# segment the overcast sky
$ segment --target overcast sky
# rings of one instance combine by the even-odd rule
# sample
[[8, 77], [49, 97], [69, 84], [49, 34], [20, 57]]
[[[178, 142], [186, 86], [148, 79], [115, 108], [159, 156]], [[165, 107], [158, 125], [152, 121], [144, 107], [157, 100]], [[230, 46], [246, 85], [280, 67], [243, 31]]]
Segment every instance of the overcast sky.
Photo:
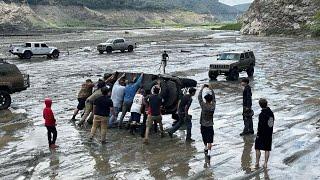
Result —
[[246, 3], [253, 2], [253, 0], [218, 0], [221, 2], [229, 5], [233, 5]]

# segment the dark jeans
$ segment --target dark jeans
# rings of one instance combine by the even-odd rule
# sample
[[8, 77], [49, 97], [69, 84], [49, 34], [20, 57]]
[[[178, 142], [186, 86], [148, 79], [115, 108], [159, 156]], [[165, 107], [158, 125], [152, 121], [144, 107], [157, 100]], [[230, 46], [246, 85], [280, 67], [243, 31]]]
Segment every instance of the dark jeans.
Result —
[[244, 109], [243, 114], [244, 127], [243, 132], [245, 133], [252, 133], [254, 132], [253, 127], [253, 122], [252, 115], [253, 117], [253, 112], [251, 109], [246, 111]]
[[[49, 146], [53, 144], [55, 144], [57, 137], [57, 131], [55, 126], [46, 126], [47, 130], [47, 133]], [[52, 137], [53, 134], [53, 139]]]
[[[120, 119], [119, 126], [122, 126], [123, 122], [123, 120], [127, 112], [131, 112], [130, 111], [132, 104], [132, 102], [124, 102], [122, 108], [122, 113]], [[129, 121], [130, 123], [130, 118]]]
[[168, 132], [173, 134], [175, 132], [184, 124], [182, 123], [186, 123], [187, 129], [187, 134], [186, 139], [190, 139], [191, 137], [191, 133], [192, 125], [191, 118], [187, 117], [186, 119], [185, 114], [178, 114], [179, 118], [178, 122], [173, 125], [173, 126]]

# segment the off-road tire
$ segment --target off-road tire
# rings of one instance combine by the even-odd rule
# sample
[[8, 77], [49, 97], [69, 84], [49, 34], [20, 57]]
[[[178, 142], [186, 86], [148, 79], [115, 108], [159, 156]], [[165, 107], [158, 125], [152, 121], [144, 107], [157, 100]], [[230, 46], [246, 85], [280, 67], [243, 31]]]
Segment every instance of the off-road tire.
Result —
[[52, 57], [56, 59], [59, 58], [59, 52], [56, 50], [54, 50], [51, 55], [52, 55]]
[[107, 54], [108, 53], [112, 53], [112, 47], [108, 46], [106, 49]]
[[133, 52], [133, 46], [129, 45], [131, 46], [128, 46], [128, 52]]
[[239, 78], [239, 73], [237, 68], [233, 68], [230, 72], [228, 76], [227, 75], [227, 80], [233, 81], [237, 81]]
[[248, 76], [249, 77], [253, 77], [254, 72], [254, 68], [251, 64], [246, 71]]
[[32, 52], [30, 51], [25, 51], [23, 54], [23, 58], [26, 59], [31, 59], [32, 55]]
[[219, 74], [217, 72], [209, 71], [208, 75], [211, 81], [212, 80], [216, 80]]
[[103, 54], [105, 52], [103, 50], [99, 50], [99, 54]]
[[0, 90], [0, 110], [3, 110], [8, 108], [11, 104], [11, 97], [9, 93], [5, 91]]
[[196, 87], [197, 85], [197, 81], [196, 81], [192, 79], [184, 78], [180, 78], [180, 79], [182, 86], [181, 88], [192, 87]]

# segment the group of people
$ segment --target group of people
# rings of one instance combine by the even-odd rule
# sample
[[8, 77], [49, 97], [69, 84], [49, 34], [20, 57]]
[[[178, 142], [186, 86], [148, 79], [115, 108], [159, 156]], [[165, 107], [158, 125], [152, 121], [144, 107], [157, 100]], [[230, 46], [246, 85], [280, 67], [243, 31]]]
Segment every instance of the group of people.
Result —
[[[143, 73], [136, 77], [126, 80], [125, 74], [116, 79], [118, 75], [114, 74], [104, 80], [100, 80], [95, 84], [89, 79], [82, 85], [78, 95], [78, 105], [73, 114], [72, 120], [74, 121], [79, 111], [84, 109], [81, 119], [78, 124], [81, 128], [88, 119], [93, 118], [93, 122], [90, 135], [90, 140], [94, 137], [97, 129], [100, 125], [101, 140], [102, 144], [106, 142], [106, 133], [108, 127], [113, 127], [116, 123], [119, 129], [123, 128], [123, 121], [127, 112], [131, 113], [128, 124], [132, 135], [136, 132], [138, 124], [140, 124], [140, 120], [143, 114], [143, 121], [140, 126], [140, 131], [143, 138], [143, 143], [149, 144], [149, 132], [153, 126], [156, 131], [158, 123], [162, 138], [165, 134], [162, 122], [162, 107], [164, 100], [160, 95], [161, 89], [161, 80], [148, 92], [141, 86], [144, 75]], [[198, 99], [201, 109], [200, 121], [202, 138], [204, 145], [204, 151], [206, 158], [210, 160], [212, 153], [212, 146], [214, 134], [213, 123], [213, 118], [216, 106], [215, 94], [212, 87], [208, 85], [203, 85], [199, 92]], [[256, 165], [259, 166], [259, 160], [261, 155], [260, 150], [265, 150], [265, 162], [264, 167], [266, 167], [271, 149], [272, 138], [274, 119], [273, 113], [269, 107], [266, 99], [260, 99], [259, 104], [262, 110], [259, 116], [258, 130], [255, 142], [256, 156], [257, 161]], [[196, 88], [189, 88], [188, 93], [184, 95], [180, 99], [177, 106], [177, 119], [169, 130], [167, 130], [168, 135], [172, 138], [174, 133], [184, 124], [187, 126], [186, 142], [190, 142], [194, 141], [191, 137], [192, 117], [189, 113], [189, 109], [193, 101], [192, 97], [196, 94]], [[253, 114], [252, 105], [252, 93], [249, 84], [249, 79], [245, 78], [240, 82], [243, 88], [243, 115], [244, 127], [243, 131], [240, 135], [242, 136], [254, 134], [252, 118]], [[57, 133], [55, 126], [55, 119], [51, 107], [52, 102], [49, 98], [45, 100], [46, 107], [43, 112], [43, 115], [48, 132], [48, 140], [50, 148], [57, 148], [55, 144]], [[122, 112], [119, 121], [117, 115]], [[210, 89], [204, 93], [205, 88]], [[96, 90], [92, 91], [95, 86]]]

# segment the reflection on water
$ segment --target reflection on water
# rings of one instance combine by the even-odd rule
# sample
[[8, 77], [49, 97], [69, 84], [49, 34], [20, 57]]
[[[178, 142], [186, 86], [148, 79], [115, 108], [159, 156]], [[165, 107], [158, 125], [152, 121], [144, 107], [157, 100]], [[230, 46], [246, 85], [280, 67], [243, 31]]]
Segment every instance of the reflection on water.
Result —
[[246, 135], [248, 136], [243, 136], [244, 146], [243, 145], [243, 150], [241, 158], [241, 166], [243, 170], [247, 174], [251, 173], [251, 168], [253, 160], [253, 153], [252, 149], [254, 142], [254, 136], [252, 135]]

